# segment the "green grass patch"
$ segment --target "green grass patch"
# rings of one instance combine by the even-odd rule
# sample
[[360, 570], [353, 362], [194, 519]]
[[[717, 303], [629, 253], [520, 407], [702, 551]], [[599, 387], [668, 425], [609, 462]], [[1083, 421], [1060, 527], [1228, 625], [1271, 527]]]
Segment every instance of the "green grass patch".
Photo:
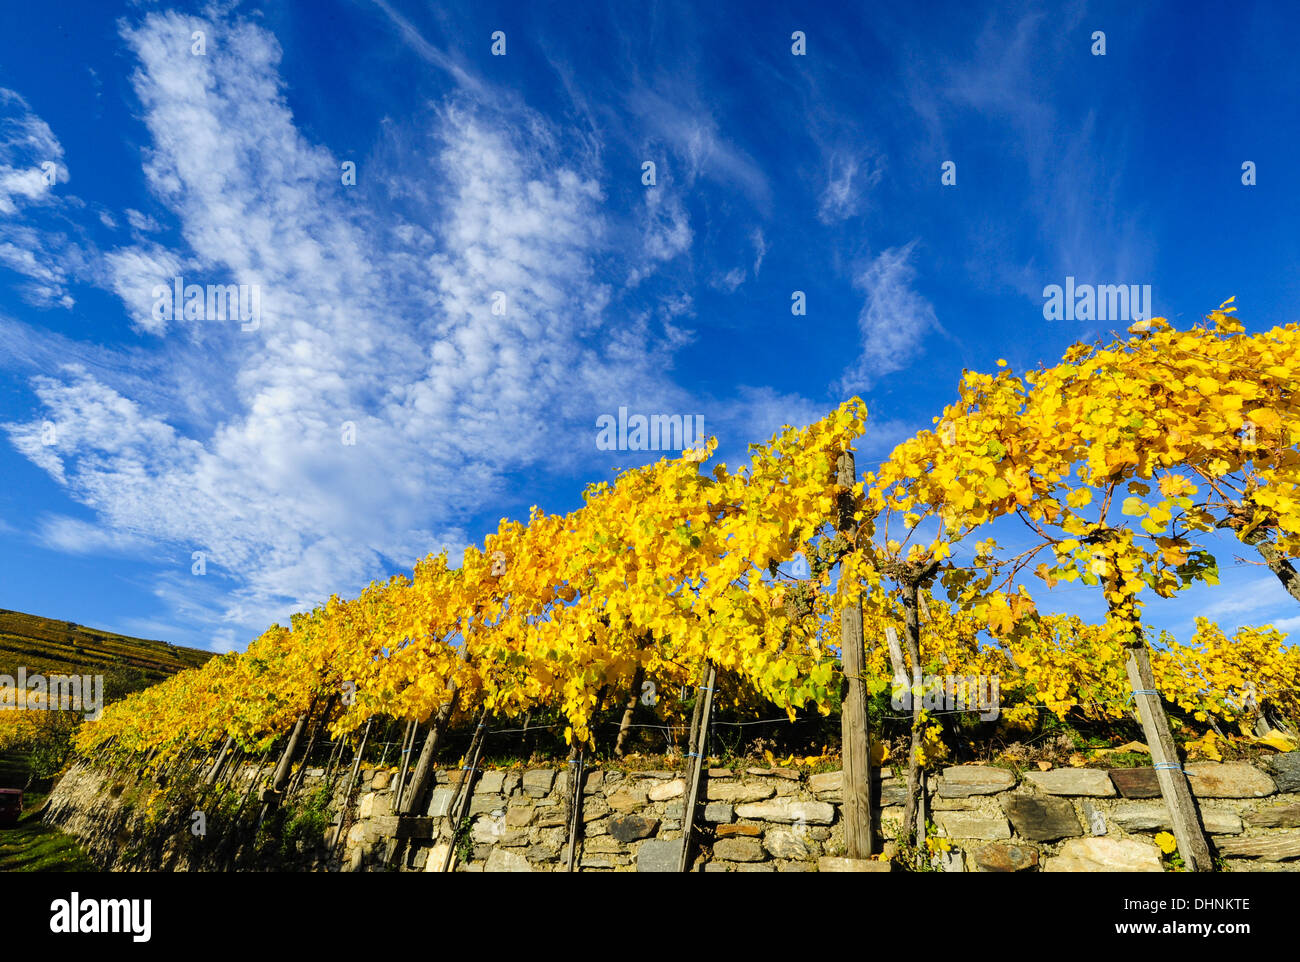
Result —
[[[46, 794], [27, 792], [24, 797], [24, 812], [15, 826], [0, 827], [0, 872], [73, 872], [98, 870], [86, 855], [75, 838], [41, 821], [38, 813], [45, 803]], [[22, 787], [27, 781], [27, 771], [24, 757], [5, 754], [0, 756], [0, 787]]]
[[0, 828], [0, 872], [91, 872], [99, 870], [86, 855], [75, 838], [41, 821], [37, 814], [46, 796], [32, 796], [33, 804], [29, 805], [17, 825], [9, 828]]

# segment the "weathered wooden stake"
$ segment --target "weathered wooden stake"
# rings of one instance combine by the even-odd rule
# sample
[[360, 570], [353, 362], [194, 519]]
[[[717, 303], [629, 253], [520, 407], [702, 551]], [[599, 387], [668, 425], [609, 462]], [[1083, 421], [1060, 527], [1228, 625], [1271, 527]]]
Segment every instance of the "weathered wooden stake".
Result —
[[456, 853], [456, 845], [461, 826], [470, 806], [474, 780], [478, 770], [478, 765], [485, 740], [485, 727], [487, 712], [485, 707], [480, 714], [479, 722], [474, 734], [468, 755], [470, 762], [467, 770], [463, 770], [460, 786], [461, 793], [458, 797], [457, 810], [451, 837], [441, 870], [444, 873], [452, 870]]
[[327, 700], [323, 713], [315, 722], [304, 753], [302, 763], [291, 782], [289, 791], [290, 795], [298, 791], [305, 777], [308, 764], [321, 730], [327, 723], [335, 703], [337, 695], [331, 695]]
[[288, 783], [292, 760], [308, 719], [308, 713], [304, 712], [298, 716], [294, 727], [275, 771], [271, 788], [272, 792], [277, 793], [283, 792]]
[[209, 770], [204, 783], [209, 786], [215, 783], [221, 768], [233, 743], [233, 737], [228, 735], [224, 742], [215, 762]]
[[568, 848], [565, 871], [572, 872], [576, 871], [576, 853], [579, 833], [582, 825], [584, 766], [584, 755], [582, 747], [578, 746], [575, 757], [571, 761], [571, 770], [573, 774], [573, 783], [571, 787], [571, 803]]
[[414, 814], [423, 802], [427, 789], [435, 772], [434, 763], [441, 740], [447, 728], [457, 700], [458, 688], [453, 683], [448, 700], [441, 705], [430, 724], [430, 729], [423, 746], [408, 789], [402, 799], [398, 814]]
[[339, 820], [334, 837], [330, 847], [331, 856], [337, 847], [341, 834], [352, 789], [361, 764], [366, 743], [374, 721], [373, 715], [367, 721], [343, 794], [342, 803], [340, 807]]
[[625, 743], [630, 733], [632, 723], [644, 680], [644, 667], [638, 664], [634, 672], [630, 691], [615, 743], [614, 753], [619, 759], [623, 756]]
[[1170, 814], [1179, 851], [1190, 871], [1213, 871], [1213, 865], [1203, 828], [1175, 746], [1150, 664], [1149, 651], [1144, 647], [1130, 649], [1127, 664], [1127, 673], [1156, 771], [1161, 793]]
[[691, 723], [688, 735], [687, 752], [693, 751], [696, 743], [703, 701], [699, 694], [700, 689], [708, 682], [708, 667], [706, 666], [702, 672], [700, 683], [696, 687], [696, 698], [693, 706]]
[[396, 784], [393, 790], [393, 811], [401, 812], [402, 795], [407, 775], [410, 768], [410, 757], [413, 750], [419, 727], [418, 722], [413, 718], [408, 721], [407, 730], [403, 742], [403, 747], [401, 757], [401, 764]]
[[921, 780], [919, 760], [923, 733], [922, 721], [924, 680], [921, 673], [920, 636], [917, 581], [905, 576], [901, 581], [905, 621], [905, 638], [913, 670], [909, 683], [911, 692], [912, 724], [908, 771], [908, 793], [904, 809], [903, 838], [910, 841], [915, 833], [918, 795], [921, 790]]
[[[873, 845], [870, 794], [870, 748], [865, 680], [866, 664], [861, 598], [855, 598], [841, 610], [842, 700], [841, 711], [843, 810], [846, 853], [852, 859], [870, 859]], [[857, 527], [853, 515], [856, 504], [851, 490], [856, 482], [855, 458], [850, 450], [840, 454], [837, 465], [837, 482], [841, 489], [838, 524], [839, 533], [852, 543]]]
[[891, 666], [895, 679], [901, 677], [905, 679], [909, 676], [896, 630], [893, 626], [886, 626], [885, 632]]
[[690, 749], [692, 754], [688, 792], [683, 801], [683, 836], [678, 871], [687, 873], [690, 869], [690, 859], [695, 819], [702, 776], [706, 761], [705, 754], [712, 700], [716, 681], [716, 669], [710, 660], [708, 664], [707, 682], [704, 691], [698, 729]]

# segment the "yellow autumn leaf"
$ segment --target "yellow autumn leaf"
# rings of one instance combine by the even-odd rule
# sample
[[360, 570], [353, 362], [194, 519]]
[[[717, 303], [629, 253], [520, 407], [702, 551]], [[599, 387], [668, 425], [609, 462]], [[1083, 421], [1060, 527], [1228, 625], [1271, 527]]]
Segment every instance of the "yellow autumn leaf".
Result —
[[1072, 490], [1068, 496], [1067, 501], [1070, 506], [1077, 508], [1086, 506], [1092, 502], [1092, 494], [1091, 489], [1085, 487]]

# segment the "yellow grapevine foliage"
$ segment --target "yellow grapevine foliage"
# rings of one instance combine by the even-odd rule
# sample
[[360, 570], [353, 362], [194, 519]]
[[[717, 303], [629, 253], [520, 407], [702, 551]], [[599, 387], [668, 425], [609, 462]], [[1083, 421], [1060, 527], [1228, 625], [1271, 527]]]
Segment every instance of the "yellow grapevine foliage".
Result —
[[[591, 485], [579, 510], [559, 517], [533, 508], [527, 524], [504, 520], [482, 546], [467, 548], [461, 567], [451, 569], [444, 554], [421, 560], [411, 575], [371, 585], [351, 602], [332, 597], [327, 604], [270, 629], [242, 654], [225, 656], [108, 707], [100, 723], [82, 729], [78, 749], [149, 753], [158, 764], [190, 745], [210, 745], [231, 734], [247, 750], [263, 748], [315, 702], [336, 697], [331, 733], [343, 735], [375, 715], [424, 720], [456, 695], [460, 707], [514, 716], [541, 705], [558, 706], [570, 723], [569, 737], [585, 739], [602, 693], [627, 684], [638, 666], [662, 688], [696, 684], [706, 661], [789, 712], [810, 702], [827, 711], [837, 679], [830, 627], [838, 604], [828, 565], [817, 565], [815, 575], [798, 583], [781, 570], [800, 550], [813, 557], [836, 519], [836, 460], [863, 431], [866, 409], [856, 397], [807, 429], [786, 428], [766, 445], [753, 446], [750, 463], [734, 474], [719, 463], [706, 475], [700, 466], [717, 444], [625, 473], [616, 482]], [[788, 593], [800, 597], [801, 605], [784, 605]]]
[[[110, 707], [76, 736], [79, 750], [150, 754], [155, 764], [232, 736], [244, 750], [261, 751], [313, 706], [328, 705], [330, 734], [344, 737], [375, 716], [422, 721], [447, 710], [515, 717], [546, 705], [564, 715], [569, 740], [587, 741], [595, 712], [623, 697], [638, 671], [664, 692], [699, 683], [706, 662], [718, 668], [720, 704], [773, 703], [792, 715], [802, 705], [828, 711], [839, 686], [839, 612], [861, 599], [868, 640], [868, 683], [877, 693], [893, 679], [882, 633], [903, 624], [900, 589], [913, 572], [937, 569], [947, 602], [921, 587], [930, 613], [922, 628], [923, 673], [1001, 674], [1006, 718], [1023, 723], [1040, 711], [1100, 720], [1129, 712], [1124, 646], [1145, 643], [1143, 603], [1218, 577], [1207, 534], [1228, 528], [1279, 573], [1300, 553], [1300, 327], [1246, 334], [1228, 301], [1191, 331], [1178, 331], [1162, 318], [1137, 323], [1123, 340], [1069, 348], [1059, 364], [1029, 372], [964, 373], [955, 403], [849, 490], [839, 487], [835, 462], [864, 430], [866, 408], [856, 397], [806, 429], [784, 428], [736, 471], [710, 462], [717, 442], [589, 486], [579, 510], [558, 516], [532, 507], [526, 522], [505, 520], [453, 568], [445, 552], [420, 560], [410, 574], [370, 584], [355, 600], [336, 597], [265, 632], [241, 654], [223, 656]], [[1189, 712], [1225, 719], [1247, 716], [1266, 701], [1296, 718], [1296, 656], [1271, 629], [1241, 629], [1231, 640], [1205, 622], [1190, 645], [1154, 646], [1153, 665], [1166, 697]], [[1073, 581], [1097, 587], [1108, 605], [1105, 625], [1040, 614], [1022, 576], [1031, 573], [1049, 586]], [[991, 523], [1015, 517], [1036, 537], [1015, 555], [987, 535]], [[929, 724], [923, 749], [931, 761], [943, 755]], [[799, 552], [810, 568], [794, 578], [790, 562]], [[971, 536], [970, 556], [953, 552]]]
[[886, 548], [902, 547], [925, 531], [912, 555], [946, 562], [957, 539], [1002, 516], [1015, 515], [1041, 536], [1039, 542], [1017, 556], [999, 555], [991, 541], [980, 542], [975, 565], [948, 564], [941, 575], [951, 597], [978, 610], [997, 634], [1006, 634], [1033, 608], [1022, 583], [1010, 592], [1014, 577], [1037, 555], [1049, 554], [1034, 570], [1048, 585], [1077, 580], [1102, 587], [1112, 629], [1136, 643], [1144, 591], [1166, 598], [1194, 581], [1217, 582], [1216, 562], [1197, 534], [1226, 526], [1253, 544], [1268, 534], [1260, 548], [1266, 559], [1297, 556], [1300, 530], [1300, 403], [1292, 390], [1300, 371], [1300, 330], [1294, 325], [1248, 336], [1226, 302], [1199, 327], [1180, 333], [1161, 318], [1136, 324], [1131, 338], [1105, 346], [1075, 345], [1057, 366], [1023, 375], [966, 373], [959, 402], [949, 407], [933, 432], [923, 432], [898, 447], [876, 476], [869, 498], [882, 516]]
[[[1076, 708], [1085, 715], [1117, 717], [1127, 688], [1121, 644], [1141, 644], [1141, 595], [1148, 591], [1165, 598], [1195, 581], [1217, 584], [1217, 564], [1201, 534], [1225, 526], [1256, 547], [1272, 569], [1285, 575], [1285, 559], [1300, 555], [1300, 451], [1300, 405], [1293, 388], [1300, 379], [1300, 329], [1293, 325], [1254, 335], [1246, 335], [1229, 300], [1192, 331], [1177, 332], [1162, 317], [1133, 326], [1130, 338], [1103, 346], [1075, 345], [1057, 366], [1024, 374], [966, 372], [958, 399], [935, 424], [899, 446], [869, 481], [867, 497], [880, 537], [872, 558], [881, 569], [900, 562], [937, 562], [950, 598], [977, 614], [990, 633], [1018, 652], [1037, 707], [1025, 702], [1011, 710], [1024, 720], [1039, 707], [1061, 714]], [[1100, 628], [1038, 617], [1026, 585], [1015, 580], [1027, 568], [1048, 584], [1075, 581], [1100, 587], [1107, 603], [1108, 623]], [[974, 559], [961, 565], [951, 559], [959, 540], [1005, 516], [1018, 516], [1040, 539], [1018, 555], [1008, 555], [989, 537], [974, 546]], [[1189, 681], [1178, 689], [1185, 700], [1213, 713], [1216, 685], [1194, 687]], [[1286, 700], [1273, 685], [1265, 698], [1281, 708]], [[1213, 674], [1196, 654], [1181, 656]]]
[[1260, 703], [1270, 702], [1291, 718], [1300, 717], [1300, 647], [1283, 645], [1283, 634], [1270, 626], [1240, 628], [1229, 638], [1218, 625], [1198, 617], [1196, 634], [1189, 645], [1173, 645], [1153, 658], [1153, 670], [1161, 692], [1201, 722], [1210, 714], [1226, 721], [1255, 717]]

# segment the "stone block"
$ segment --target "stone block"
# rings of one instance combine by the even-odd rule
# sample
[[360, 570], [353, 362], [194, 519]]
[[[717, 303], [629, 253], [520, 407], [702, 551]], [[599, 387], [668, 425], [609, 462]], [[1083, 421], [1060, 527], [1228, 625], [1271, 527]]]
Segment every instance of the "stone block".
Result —
[[1267, 774], [1246, 763], [1195, 762], [1184, 766], [1189, 775], [1187, 780], [1194, 795], [1199, 798], [1255, 798], [1267, 796], [1276, 793], [1276, 785]]
[[977, 795], [994, 794], [1013, 788], [1016, 782], [1014, 775], [1008, 770], [991, 766], [967, 765], [947, 767], [939, 779], [938, 794], [947, 798]]
[[1159, 849], [1153, 844], [1135, 839], [1127, 839], [1087, 837], [1070, 839], [1063, 844], [1058, 855], [1045, 861], [1043, 870], [1047, 872], [1164, 872]]
[[1027, 795], [1009, 795], [1001, 799], [1001, 803], [1017, 834], [1026, 839], [1034, 841], [1049, 841], [1062, 838], [1081, 835], [1083, 831], [1075, 814], [1073, 804], [1066, 798], [1039, 798]]
[[681, 849], [681, 842], [674, 840], [661, 840], [651, 839], [643, 842], [638, 846], [636, 857], [636, 872], [677, 872]]
[[971, 812], [938, 812], [933, 815], [936, 823], [950, 838], [964, 838], [984, 840], [1006, 839], [1011, 837], [1010, 825], [1004, 816], [989, 816]]
[[737, 805], [734, 812], [740, 818], [791, 824], [795, 823], [812, 824], [831, 824], [834, 819], [835, 809], [830, 803], [815, 801], [798, 801], [787, 797], [766, 801]]
[[1038, 790], [1051, 795], [1102, 797], [1114, 797], [1117, 793], [1107, 771], [1100, 769], [1076, 768], [1063, 768], [1046, 771], [1034, 771], [1026, 772], [1025, 779]]
[[974, 850], [970, 853], [977, 870], [987, 872], [1012, 872], [1029, 870], [1037, 867], [1039, 863], [1039, 852], [1036, 847], [1006, 842], [986, 845]]

